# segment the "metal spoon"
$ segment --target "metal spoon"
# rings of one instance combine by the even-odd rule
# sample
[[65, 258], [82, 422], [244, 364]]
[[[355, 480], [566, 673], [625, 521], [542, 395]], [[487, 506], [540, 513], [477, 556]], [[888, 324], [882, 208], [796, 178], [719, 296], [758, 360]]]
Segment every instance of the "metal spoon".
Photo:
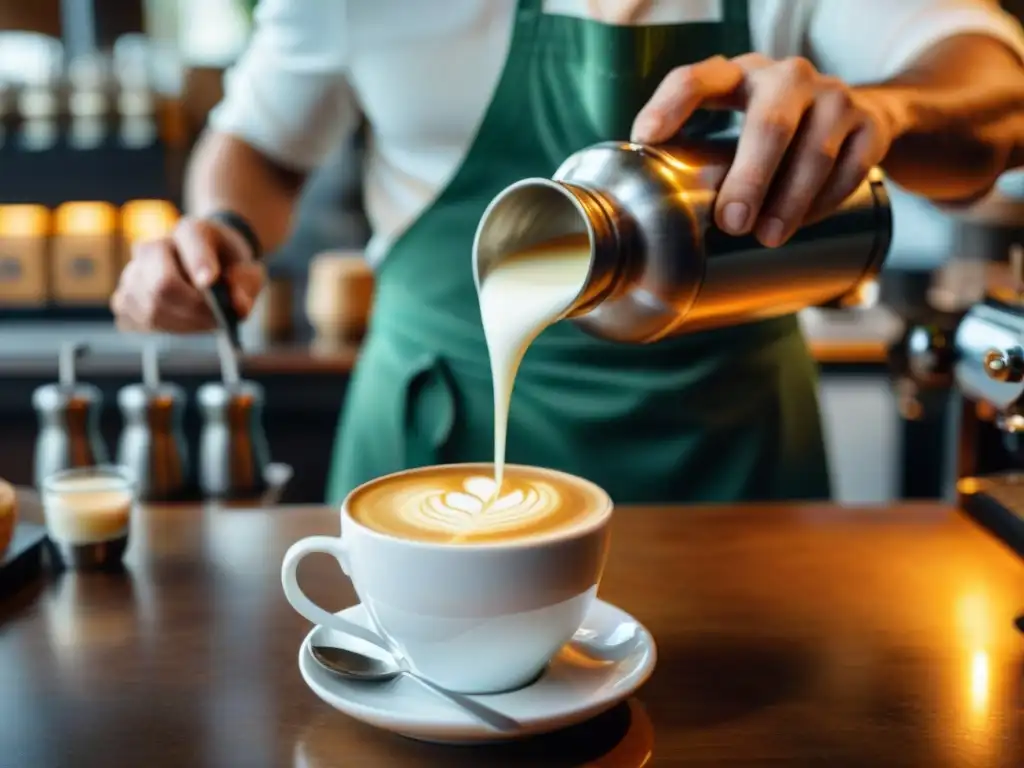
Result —
[[384, 682], [395, 678], [403, 674], [407, 674], [429, 690], [453, 703], [474, 716], [486, 725], [501, 731], [517, 731], [520, 727], [518, 722], [474, 700], [468, 696], [450, 691], [416, 675], [401, 665], [392, 657], [385, 659], [368, 656], [354, 651], [334, 646], [316, 645], [310, 642], [311, 657], [322, 667], [335, 674], [354, 680], [370, 682]]

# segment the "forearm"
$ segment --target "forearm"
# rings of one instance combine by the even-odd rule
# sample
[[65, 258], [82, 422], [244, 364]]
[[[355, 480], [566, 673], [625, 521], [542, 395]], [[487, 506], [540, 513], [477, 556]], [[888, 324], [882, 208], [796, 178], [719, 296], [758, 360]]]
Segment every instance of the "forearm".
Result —
[[1024, 67], [1014, 53], [992, 38], [968, 35], [949, 39], [928, 53], [891, 82], [856, 89], [856, 93], [866, 97], [874, 107], [882, 111], [894, 130], [895, 139], [881, 166], [894, 181], [910, 191], [939, 202], [966, 202], [985, 194], [1003, 171], [1024, 165]]
[[227, 209], [242, 215], [254, 230], [265, 253], [274, 250], [284, 242], [290, 232], [293, 211], [304, 181], [303, 175], [281, 168], [242, 140], [223, 133], [207, 132], [198, 141], [189, 163], [185, 185], [186, 208], [189, 214], [200, 216]]

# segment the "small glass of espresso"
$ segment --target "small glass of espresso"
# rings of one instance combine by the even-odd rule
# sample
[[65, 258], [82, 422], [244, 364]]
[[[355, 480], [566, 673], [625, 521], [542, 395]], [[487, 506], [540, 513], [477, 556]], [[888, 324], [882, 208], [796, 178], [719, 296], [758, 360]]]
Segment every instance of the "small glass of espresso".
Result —
[[57, 565], [74, 569], [120, 569], [127, 548], [132, 514], [136, 501], [136, 484], [128, 468], [110, 465], [70, 469], [55, 473], [44, 480], [42, 494], [44, 518]]

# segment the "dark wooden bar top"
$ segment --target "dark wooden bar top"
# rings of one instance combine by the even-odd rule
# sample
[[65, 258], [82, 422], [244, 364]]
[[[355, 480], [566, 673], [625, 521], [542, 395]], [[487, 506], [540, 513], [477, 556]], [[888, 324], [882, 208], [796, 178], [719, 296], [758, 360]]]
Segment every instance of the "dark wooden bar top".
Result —
[[[602, 596], [637, 616], [658, 642], [658, 665], [649, 681], [628, 704], [571, 731], [502, 747], [466, 748], [426, 745], [372, 729], [328, 708], [305, 687], [297, 670], [296, 653], [309, 625], [286, 604], [278, 573], [284, 550], [299, 537], [338, 533], [338, 511], [315, 506], [258, 510], [192, 506], [142, 508], [136, 521], [125, 574], [56, 574], [0, 603], [0, 764], [7, 766], [148, 766], [233, 767], [590, 765], [595, 766], [884, 766], [888, 768], [1019, 768], [1024, 762], [1024, 709], [1021, 704], [1024, 640], [1013, 620], [1024, 611], [1024, 564], [954, 508], [928, 503], [861, 509], [808, 505], [618, 509]], [[325, 557], [307, 561], [299, 575], [311, 597], [333, 610], [354, 603], [354, 595], [333, 561]]]

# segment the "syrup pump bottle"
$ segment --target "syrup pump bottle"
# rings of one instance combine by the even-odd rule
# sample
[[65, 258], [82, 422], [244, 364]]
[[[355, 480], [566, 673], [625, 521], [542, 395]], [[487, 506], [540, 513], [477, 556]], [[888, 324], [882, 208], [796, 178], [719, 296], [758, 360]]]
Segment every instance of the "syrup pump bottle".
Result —
[[77, 360], [88, 351], [87, 346], [79, 343], [68, 343], [61, 348], [59, 362], [59, 382], [39, 386], [33, 393], [32, 402], [38, 418], [39, 428], [35, 449], [34, 466], [34, 480], [37, 488], [42, 488], [44, 479], [54, 473], [68, 469], [94, 466], [107, 463], [108, 453], [99, 430], [99, 418], [103, 403], [102, 393], [97, 387], [77, 381]]
[[158, 351], [155, 345], [147, 344], [143, 349], [143, 382], [123, 387], [118, 394], [118, 403], [125, 424], [118, 443], [117, 460], [120, 465], [129, 468], [136, 480], [139, 499], [146, 501], [179, 501], [189, 497], [192, 489], [188, 447], [183, 428], [185, 393], [182, 388], [172, 383], [160, 381]]

